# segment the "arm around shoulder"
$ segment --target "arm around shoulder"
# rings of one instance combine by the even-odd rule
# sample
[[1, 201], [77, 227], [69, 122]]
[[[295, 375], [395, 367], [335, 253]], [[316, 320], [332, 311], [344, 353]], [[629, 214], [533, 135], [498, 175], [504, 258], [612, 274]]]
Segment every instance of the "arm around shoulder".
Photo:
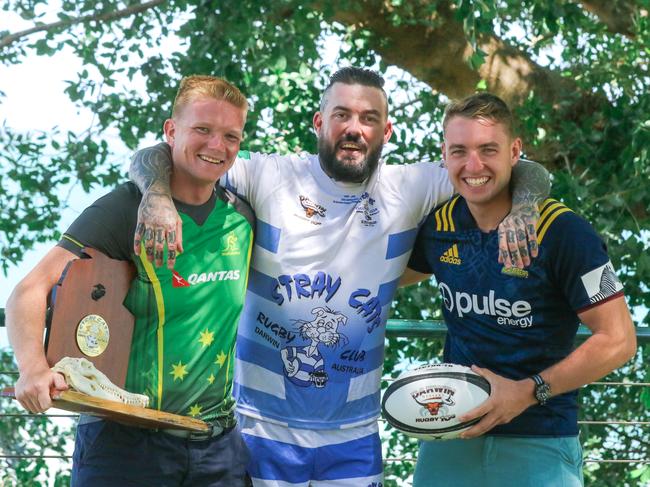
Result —
[[177, 252], [182, 252], [182, 225], [171, 196], [170, 179], [172, 168], [172, 156], [170, 146], [164, 142], [155, 146], [139, 150], [133, 155], [129, 173], [130, 178], [138, 187], [142, 193], [142, 198], [138, 210], [138, 221], [134, 238], [134, 253], [139, 254], [142, 240], [144, 242], [147, 258], [151, 262], [155, 261], [156, 266], [162, 266], [163, 249], [165, 241], [167, 242], [168, 267], [173, 269]]
[[524, 159], [520, 159], [513, 168], [512, 176], [513, 206], [532, 204], [539, 205], [547, 198], [550, 192], [550, 174], [542, 165], [536, 162]]
[[169, 187], [172, 164], [171, 150], [168, 144], [163, 142], [151, 147], [145, 148], [138, 151], [131, 157], [131, 164], [129, 168], [129, 177], [137, 185], [143, 194], [153, 186], [156, 190], [172, 194]]

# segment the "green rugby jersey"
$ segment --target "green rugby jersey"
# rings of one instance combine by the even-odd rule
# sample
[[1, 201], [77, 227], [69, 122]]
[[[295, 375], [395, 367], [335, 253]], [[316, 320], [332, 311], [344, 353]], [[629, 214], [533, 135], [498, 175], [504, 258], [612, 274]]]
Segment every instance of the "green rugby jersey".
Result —
[[[148, 395], [151, 408], [199, 418], [208, 421], [231, 415], [234, 408], [232, 390], [235, 338], [246, 289], [253, 236], [251, 217], [236, 196], [217, 188], [217, 198], [210, 199], [214, 207], [197, 222], [184, 211], [184, 205], [176, 203], [183, 222], [183, 240], [184, 252], [177, 257], [174, 270], [156, 268], [147, 260], [143, 250], [139, 256], [129, 255], [138, 269], [124, 304], [135, 317], [135, 324], [125, 390]], [[131, 242], [139, 197], [132, 202], [133, 187], [121, 187], [95, 203], [85, 211], [65, 234], [114, 258], [122, 258], [116, 249], [122, 249]], [[121, 212], [126, 221], [118, 228], [119, 217], [109, 215]], [[119, 242], [109, 242], [110, 233], [119, 235]]]
[[252, 240], [252, 232], [249, 222], [230, 206], [218, 200], [215, 208], [201, 227], [190, 218], [182, 213], [184, 253], [178, 256], [174, 271], [164, 268], [156, 268], [147, 261], [144, 250], [136, 261], [138, 274], [124, 303], [136, 319], [126, 383], [126, 390], [147, 394], [153, 408], [208, 420], [229, 414], [233, 410], [234, 401], [231, 397], [236, 329], [244, 298]]

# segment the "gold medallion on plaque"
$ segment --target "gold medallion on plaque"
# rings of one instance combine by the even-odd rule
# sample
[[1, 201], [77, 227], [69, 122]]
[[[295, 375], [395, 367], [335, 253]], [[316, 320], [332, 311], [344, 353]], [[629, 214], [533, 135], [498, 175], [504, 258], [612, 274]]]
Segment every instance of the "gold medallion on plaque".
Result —
[[99, 315], [92, 314], [84, 317], [78, 324], [76, 332], [76, 340], [79, 348], [86, 356], [95, 357], [100, 355], [106, 350], [109, 340], [109, 328], [107, 322]]

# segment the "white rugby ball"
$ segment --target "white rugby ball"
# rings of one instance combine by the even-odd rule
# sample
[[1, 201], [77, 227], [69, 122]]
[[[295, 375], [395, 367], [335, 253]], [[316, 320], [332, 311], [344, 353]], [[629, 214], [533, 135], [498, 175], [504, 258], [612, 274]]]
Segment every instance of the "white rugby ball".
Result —
[[404, 372], [387, 388], [382, 400], [382, 411], [385, 418], [392, 426], [410, 436], [426, 440], [455, 438], [480, 420], [480, 418], [463, 423], [459, 422], [458, 417], [483, 403], [490, 396], [490, 385], [488, 381], [465, 366], [445, 363], [426, 365]]

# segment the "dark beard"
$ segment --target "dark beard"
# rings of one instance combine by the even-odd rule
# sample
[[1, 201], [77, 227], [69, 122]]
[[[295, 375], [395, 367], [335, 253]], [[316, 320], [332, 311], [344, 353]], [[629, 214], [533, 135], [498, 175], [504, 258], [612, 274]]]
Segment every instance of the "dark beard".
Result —
[[345, 142], [359, 142], [358, 138], [348, 137], [336, 144], [331, 145], [321, 138], [318, 139], [318, 153], [321, 166], [326, 174], [337, 181], [353, 183], [361, 183], [370, 177], [375, 171], [378, 166], [380, 156], [383, 148], [383, 143], [374, 149], [369, 149], [364, 160], [357, 164], [348, 164], [336, 158], [336, 146]]

